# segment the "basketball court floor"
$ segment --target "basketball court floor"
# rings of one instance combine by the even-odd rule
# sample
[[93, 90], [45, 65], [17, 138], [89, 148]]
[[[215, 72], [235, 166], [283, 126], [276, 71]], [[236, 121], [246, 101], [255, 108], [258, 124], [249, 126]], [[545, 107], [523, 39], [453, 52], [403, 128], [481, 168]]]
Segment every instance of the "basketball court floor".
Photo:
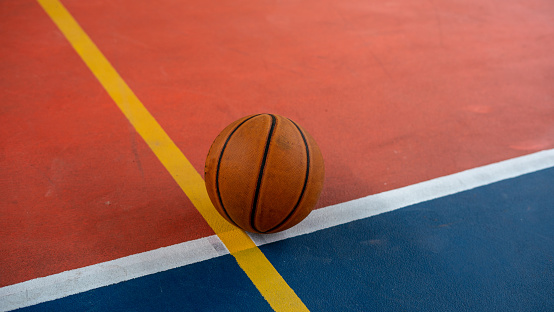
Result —
[[[194, 1], [166, 0], [154, 1], [0, 0], [0, 311], [341, 311], [554, 311], [554, 2], [548, 0], [298, 1]], [[204, 161], [213, 140], [224, 127], [243, 116], [260, 113], [280, 114], [294, 120], [310, 133], [319, 144], [325, 163], [325, 183], [317, 207], [304, 221], [287, 231], [267, 235], [246, 233], [226, 223], [213, 208], [203, 184]]]

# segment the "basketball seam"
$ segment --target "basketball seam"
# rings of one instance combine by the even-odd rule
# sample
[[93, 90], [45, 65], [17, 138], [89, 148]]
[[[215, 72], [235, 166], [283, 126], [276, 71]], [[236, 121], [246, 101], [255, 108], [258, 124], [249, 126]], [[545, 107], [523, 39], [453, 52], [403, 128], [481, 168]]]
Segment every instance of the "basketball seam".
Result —
[[268, 115], [272, 118], [272, 123], [269, 131], [264, 153], [261, 164], [256, 188], [253, 201], [251, 212], [250, 221], [252, 229], [257, 232], [262, 232], [257, 229], [255, 225], [256, 207], [259, 199], [259, 195], [261, 186], [261, 182], [263, 177], [264, 170], [266, 163], [270, 145], [273, 134], [275, 129], [276, 123], [276, 118], [273, 114]]
[[231, 218], [229, 214], [225, 208], [223, 204], [219, 186], [219, 176], [221, 163], [225, 149], [233, 134], [244, 124], [248, 121], [256, 117], [261, 115], [262, 114], [258, 114], [250, 117], [243, 121], [230, 133], [225, 142], [219, 155], [218, 164], [217, 162], [216, 179], [216, 190], [219, 201], [221, 208], [229, 220], [236, 226], [238, 226], [236, 222]]
[[304, 195], [306, 190], [310, 172], [310, 155], [309, 146], [306, 138], [304, 134], [298, 125], [293, 121], [287, 118], [298, 130], [302, 138], [305, 145], [306, 150], [307, 164], [305, 179], [302, 190], [297, 202], [294, 207], [291, 211], [279, 224], [268, 230], [262, 233], [267, 233], [272, 231], [278, 228], [287, 222], [297, 210]]

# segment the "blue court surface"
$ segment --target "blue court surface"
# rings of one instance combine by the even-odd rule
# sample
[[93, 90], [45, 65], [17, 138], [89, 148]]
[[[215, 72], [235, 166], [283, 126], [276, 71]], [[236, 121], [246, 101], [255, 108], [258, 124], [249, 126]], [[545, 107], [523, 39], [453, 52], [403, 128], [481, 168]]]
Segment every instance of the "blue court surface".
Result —
[[[311, 311], [553, 311], [554, 304], [554, 167], [414, 205], [375, 216], [261, 246], [261, 250]], [[25, 308], [21, 311], [268, 311], [272, 310], [238, 266], [232, 256], [226, 255], [208, 260]]]

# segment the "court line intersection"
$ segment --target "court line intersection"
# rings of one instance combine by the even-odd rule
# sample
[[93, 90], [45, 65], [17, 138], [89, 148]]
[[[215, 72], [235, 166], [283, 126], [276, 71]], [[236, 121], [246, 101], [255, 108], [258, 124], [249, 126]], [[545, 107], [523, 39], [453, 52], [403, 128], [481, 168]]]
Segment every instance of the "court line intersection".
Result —
[[241, 268], [265, 299], [275, 311], [309, 311], [304, 304], [246, 233], [223, 219], [212, 205], [204, 185], [204, 180], [155, 119], [148, 111], [119, 74], [69, 12], [58, 0], [38, 0], [39, 3], [110, 96], [121, 111], [133, 126], [166, 169], [225, 246]]
[[[471, 169], [393, 190], [330, 206], [315, 210], [300, 224], [288, 230], [279, 233], [262, 235], [249, 234], [256, 245], [260, 246], [294, 237], [311, 233], [391, 211], [487, 185], [549, 168], [554, 167], [554, 149], [551, 149]], [[216, 234], [207, 237], [97, 264], [0, 288], [0, 311], [6, 311], [50, 301], [86, 291], [161, 272], [229, 254], [229, 251]]]

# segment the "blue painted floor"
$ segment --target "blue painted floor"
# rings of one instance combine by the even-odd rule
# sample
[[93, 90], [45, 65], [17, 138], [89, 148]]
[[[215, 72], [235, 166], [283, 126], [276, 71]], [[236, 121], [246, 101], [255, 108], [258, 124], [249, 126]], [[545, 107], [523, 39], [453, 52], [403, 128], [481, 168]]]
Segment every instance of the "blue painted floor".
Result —
[[554, 168], [404, 208], [370, 218], [262, 247], [263, 252], [312, 311], [554, 311]]
[[[554, 167], [446, 197], [422, 203], [373, 217], [263, 246], [260, 248], [311, 311], [554, 311]], [[272, 311], [230, 255], [221, 257], [22, 309], [26, 311]]]

